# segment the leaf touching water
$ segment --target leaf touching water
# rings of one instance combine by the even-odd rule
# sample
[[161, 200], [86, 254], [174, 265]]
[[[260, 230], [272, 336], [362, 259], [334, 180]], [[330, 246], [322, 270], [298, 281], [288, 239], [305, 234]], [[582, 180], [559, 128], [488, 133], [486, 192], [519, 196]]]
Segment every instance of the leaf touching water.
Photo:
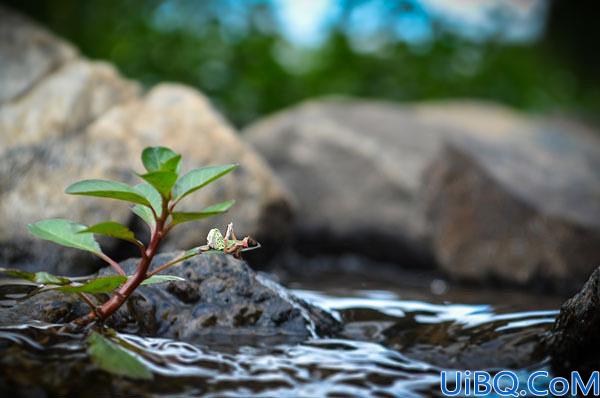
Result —
[[107, 180], [92, 179], [90, 180], [84, 180], [73, 184], [68, 187], [65, 192], [69, 194], [99, 197], [109, 198], [131, 202], [149, 206], [150, 204], [146, 198], [142, 194], [132, 187], [126, 184], [119, 182]]
[[39, 238], [50, 241], [65, 246], [87, 251], [98, 254], [102, 253], [99, 245], [95, 240], [93, 234], [81, 233], [87, 226], [63, 219], [51, 219], [41, 221], [28, 225], [28, 228], [31, 233]]
[[100, 368], [110, 373], [127, 377], [134, 379], [151, 380], [153, 375], [146, 365], [142, 362], [129, 351], [94, 331], [87, 339], [88, 347], [88, 352], [93, 362]]

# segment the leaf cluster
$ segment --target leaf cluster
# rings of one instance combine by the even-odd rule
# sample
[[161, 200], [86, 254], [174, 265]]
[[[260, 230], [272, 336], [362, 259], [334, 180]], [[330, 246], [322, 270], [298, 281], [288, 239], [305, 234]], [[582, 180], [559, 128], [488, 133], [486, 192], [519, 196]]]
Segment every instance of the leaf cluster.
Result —
[[[216, 203], [194, 212], [180, 212], [175, 209], [184, 198], [236, 169], [237, 165], [233, 164], [196, 168], [180, 176], [181, 155], [165, 147], [149, 147], [143, 150], [141, 157], [145, 172], [137, 175], [144, 181], [134, 187], [118, 181], [92, 179], [76, 182], [66, 189], [66, 194], [96, 197], [122, 201], [132, 204], [131, 210], [147, 224], [150, 230], [150, 240], [147, 246], [127, 226], [115, 221], [107, 221], [88, 226], [66, 219], [47, 219], [28, 225], [29, 232], [36, 237], [64, 246], [89, 252], [105, 261], [116, 271], [116, 275], [97, 277], [72, 278], [52, 275], [46, 272], [27, 272], [15, 269], [0, 268], [0, 272], [10, 277], [20, 279], [36, 287], [27, 297], [45, 291], [54, 290], [77, 295], [88, 304], [101, 321], [105, 316], [98, 312], [99, 295], [113, 292], [129, 282], [134, 287], [184, 279], [171, 275], [156, 274], [202, 252], [201, 248], [188, 249], [183, 254], [151, 271], [148, 268], [162, 239], [177, 225], [225, 213], [234, 205], [233, 200]], [[94, 332], [88, 339], [88, 352], [93, 361], [102, 369], [131, 378], [147, 379], [152, 378], [152, 372], [127, 348], [120, 347], [128, 344], [112, 335], [112, 340]], [[104, 253], [95, 236], [104, 236], [129, 242], [140, 249], [141, 259], [134, 275], [127, 275], [117, 262]], [[104, 313], [109, 315], [119, 307], [111, 307]], [[109, 300], [103, 304], [110, 305]]]
[[[141, 159], [146, 172], [137, 175], [144, 181], [134, 187], [117, 181], [95, 179], [79, 181], [71, 185], [64, 191], [68, 194], [104, 198], [128, 202], [132, 204], [131, 211], [145, 221], [153, 235], [160, 225], [162, 238], [177, 225], [225, 213], [236, 202], [229, 200], [214, 204], [194, 212], [180, 212], [175, 209], [182, 199], [236, 169], [236, 164], [201, 167], [180, 175], [181, 165], [181, 156], [168, 148], [159, 146], [144, 148]], [[119, 275], [91, 278], [84, 281], [52, 275], [45, 272], [32, 273], [9, 269], [0, 269], [1, 272], [15, 278], [19, 278], [44, 287], [59, 290], [66, 293], [109, 293], [120, 287], [129, 277], [123, 273], [118, 264], [103, 253], [95, 236], [105, 236], [125, 241], [137, 246], [142, 256], [148, 255], [148, 248], [128, 227], [115, 221], [107, 221], [88, 226], [73, 221], [60, 218], [41, 220], [28, 226], [29, 232], [36, 237], [64, 246], [89, 252], [108, 262]], [[178, 279], [178, 277], [163, 275], [148, 275], [141, 285], [154, 284]], [[200, 252], [193, 249], [183, 254], [180, 261], [175, 261], [171, 266]]]
[[[155, 233], [159, 223], [161, 223], [163, 237], [177, 225], [222, 214], [229, 210], [235, 202], [230, 200], [214, 204], [194, 212], [180, 212], [175, 209], [182, 199], [236, 169], [237, 165], [233, 164], [196, 168], [180, 176], [181, 155], [165, 147], [148, 147], [142, 151], [141, 159], [146, 172], [138, 175], [144, 182], [134, 186], [117, 181], [94, 179], [83, 180], [70, 185], [66, 190], [66, 194], [104, 198], [128, 202], [133, 205], [131, 210], [147, 224], [151, 233]], [[66, 219], [47, 219], [28, 225], [29, 232], [39, 238], [68, 247], [90, 252], [106, 261], [113, 267], [118, 265], [103, 252], [95, 236], [104, 236], [121, 240], [137, 245], [143, 257], [147, 252], [147, 248], [126, 225], [113, 221], [107, 221], [88, 226]], [[91, 279], [82, 284], [73, 282], [68, 278], [56, 276], [41, 272], [34, 274], [16, 270], [4, 270], [5, 274], [40, 284], [58, 286], [61, 291], [69, 293], [107, 293], [119, 288], [128, 278], [125, 274]], [[177, 277], [152, 275], [141, 284], [150, 284], [173, 280]], [[185, 258], [189, 258], [189, 252], [186, 252]]]

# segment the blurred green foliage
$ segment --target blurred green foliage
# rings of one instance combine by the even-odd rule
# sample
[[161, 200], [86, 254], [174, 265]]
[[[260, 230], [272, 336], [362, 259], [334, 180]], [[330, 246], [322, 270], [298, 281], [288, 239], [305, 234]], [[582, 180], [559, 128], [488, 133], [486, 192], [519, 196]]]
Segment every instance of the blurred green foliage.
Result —
[[259, 117], [310, 97], [337, 94], [405, 101], [454, 97], [474, 97], [499, 101], [526, 110], [549, 112], [557, 109], [589, 114], [600, 108], [600, 83], [575, 73], [570, 61], [543, 39], [535, 43], [517, 44], [492, 40], [473, 42], [440, 29], [434, 41], [418, 47], [396, 40], [391, 41], [376, 51], [358, 51], [352, 43], [341, 22], [322, 45], [312, 49], [300, 48], [286, 41], [278, 30], [271, 8], [265, 2], [249, 1], [244, 4], [244, 14], [235, 14], [241, 22], [227, 23], [232, 9], [222, 6], [232, 2], [204, 1], [176, 3], [182, 8], [166, 10], [178, 23], [162, 26], [155, 16], [167, 2], [156, 0], [54, 0], [50, 1], [14, 0], [7, 3], [39, 20], [54, 31], [77, 45], [87, 57], [107, 60], [117, 65], [124, 74], [149, 86], [164, 81], [175, 81], [198, 87], [239, 127]]

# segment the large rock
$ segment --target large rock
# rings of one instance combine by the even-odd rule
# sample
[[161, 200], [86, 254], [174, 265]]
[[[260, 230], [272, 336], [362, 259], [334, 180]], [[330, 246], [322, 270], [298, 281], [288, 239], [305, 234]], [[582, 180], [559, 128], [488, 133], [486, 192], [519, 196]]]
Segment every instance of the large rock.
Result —
[[76, 53], [73, 47], [59, 40], [50, 33], [34, 24], [28, 19], [0, 6], [0, 104], [6, 101], [22, 95], [44, 77], [59, 67], [67, 61], [75, 57]]
[[93, 124], [85, 134], [88, 139], [102, 144], [95, 144], [108, 159], [118, 159], [112, 166], [125, 176], [132, 167], [142, 171], [139, 155], [144, 147], [158, 145], [170, 147], [183, 156], [183, 173], [189, 169], [211, 164], [238, 163], [241, 167], [232, 174], [205, 188], [201, 192], [182, 201], [181, 210], [198, 210], [210, 204], [229, 199], [236, 199], [236, 205], [228, 214], [198, 223], [188, 223], [177, 228], [165, 247], [173, 250], [205, 243], [207, 231], [212, 224], [224, 227], [229, 220], [233, 220], [239, 233], [253, 235], [260, 241], [276, 243], [286, 240], [291, 222], [291, 206], [287, 194], [279, 183], [266, 163], [257, 153], [241, 140], [233, 129], [214, 109], [206, 98], [195, 90], [181, 85], [163, 84], [151, 90], [142, 100], [117, 107]]
[[267, 160], [298, 199], [298, 234], [306, 249], [343, 250], [387, 258], [407, 265], [416, 258], [428, 262], [428, 253], [452, 276], [462, 279], [499, 280], [513, 284], [540, 284], [545, 287], [569, 290], [581, 282], [600, 258], [600, 139], [592, 132], [572, 122], [527, 117], [501, 106], [486, 103], [458, 101], [406, 105], [369, 101], [327, 99], [308, 102], [260, 121], [246, 129], [244, 136]]
[[73, 60], [55, 71], [37, 84], [28, 94], [0, 106], [0, 151], [13, 147], [39, 143], [56, 138], [79, 133], [90, 123], [115, 105], [135, 98], [139, 90], [136, 83], [122, 79], [113, 67], [105, 63], [82, 60]]
[[600, 334], [600, 268], [597, 268], [583, 287], [580, 292], [563, 304], [554, 326], [547, 340], [548, 352], [551, 357], [551, 363], [554, 371], [559, 374], [567, 374], [575, 370], [589, 376], [592, 372], [600, 368], [600, 342], [597, 338]]
[[[112, 317], [107, 320], [108, 324], [118, 330], [132, 332], [146, 336], [170, 338], [199, 344], [231, 342], [235, 338], [247, 341], [252, 339], [273, 338], [301, 340], [309, 338], [314, 334], [331, 335], [339, 329], [339, 324], [327, 313], [295, 297], [277, 283], [254, 273], [246, 263], [227, 255], [218, 254], [197, 256], [169, 270], [168, 274], [182, 277], [186, 280], [138, 288], [123, 307]], [[89, 308], [74, 295], [51, 292], [45, 292], [7, 308], [0, 308], [0, 326], [17, 325], [35, 320], [52, 323], [67, 323], [89, 312]], [[174, 258], [178, 253], [158, 255], [152, 265], [160, 265]], [[122, 263], [123, 268], [129, 275], [134, 272], [138, 259], [131, 259]], [[107, 270], [102, 270], [101, 275], [113, 274]]]
[[412, 133], [422, 129], [409, 111], [387, 103], [324, 100], [309, 102], [259, 121], [246, 129], [242, 134], [267, 160], [290, 191], [296, 195], [298, 212], [296, 234], [303, 249], [317, 252], [346, 251], [363, 253], [376, 258], [405, 261], [408, 266], [416, 259], [427, 261], [424, 224], [416, 207], [421, 173], [438, 145], [435, 134], [426, 131], [415, 141]]
[[[503, 157], [508, 155], [503, 148], [497, 148], [496, 159], [491, 152], [487, 158], [481, 150], [477, 159], [476, 152], [449, 146], [431, 166], [424, 177], [424, 205], [434, 253], [445, 271], [456, 278], [479, 281], [498, 281], [567, 293], [572, 293], [587, 277], [600, 258], [600, 229], [594, 224], [594, 205], [582, 203], [593, 199], [593, 189], [586, 188], [583, 181], [573, 181], [571, 187], [561, 187], [552, 193], [548, 183], [538, 184], [534, 175], [529, 182], [524, 175], [542, 171], [542, 166], [531, 159], [520, 162], [512, 150], [511, 163], [505, 163], [507, 184], [502, 183], [488, 167], [498, 171], [502, 166]], [[536, 203], [512, 189], [517, 188], [546, 199], [546, 203]], [[543, 207], [556, 206], [558, 201], [564, 201], [562, 209], [556, 207], [557, 213]], [[532, 148], [528, 153], [534, 159], [540, 153]], [[595, 183], [591, 175], [587, 183]], [[587, 214], [589, 219], [576, 218]], [[552, 166], [545, 169], [552, 174]], [[579, 206], [579, 213], [571, 210]], [[574, 180], [577, 173], [570, 173]]]
[[[600, 140], [597, 133], [573, 122], [556, 119], [533, 119], [492, 107], [463, 109], [457, 104], [446, 109], [430, 107], [428, 114], [433, 123], [444, 121], [454, 136], [424, 173], [421, 195], [427, 228], [437, 260], [449, 274], [460, 279], [498, 281], [570, 293], [577, 290], [600, 260]], [[452, 113], [458, 118], [463, 111], [464, 122], [452, 121]], [[461, 135], [461, 128], [468, 133]]]
[[[98, 267], [90, 255], [36, 240], [27, 234], [26, 224], [45, 218], [67, 218], [88, 224], [104, 220], [114, 220], [136, 228], [141, 226], [124, 203], [63, 195], [63, 189], [77, 180], [91, 178], [114, 179], [134, 184], [142, 181], [134, 178], [133, 171], [143, 171], [139, 156], [145, 146], [160, 145], [171, 147], [184, 155], [184, 170], [209, 164], [240, 163], [239, 170], [182, 202], [182, 208], [197, 210], [224, 199], [237, 199], [237, 205], [225, 216], [198, 223], [190, 223], [175, 230], [163, 249], [185, 248], [204, 243], [209, 226], [217, 225], [223, 228], [228, 221], [235, 221], [237, 232], [254, 236], [270, 249], [285, 240], [290, 225], [291, 208], [288, 196], [263, 160], [239, 138], [234, 130], [212, 107], [206, 97], [194, 90], [180, 85], [159, 85], [140, 98], [138, 84], [124, 79], [108, 64], [73, 57], [57, 57], [56, 66], [31, 78], [25, 91], [0, 104], [0, 219], [0, 264], [35, 269], [43, 268], [59, 274], [84, 274]], [[59, 54], [59, 49], [71, 47], [24, 19], [4, 10], [0, 14], [0, 26], [18, 24], [10, 35], [18, 35], [15, 39], [0, 46], [3, 55], [15, 51], [10, 44], [25, 46], [22, 50], [33, 54], [27, 62], [34, 64], [40, 49], [28, 47], [41, 43]], [[22, 70], [11, 64], [11, 58], [2, 58], [2, 64], [10, 65], [0, 76], [0, 84], [25, 78]], [[135, 252], [127, 250], [129, 246], [107, 241], [102, 243], [105, 251], [122, 258]], [[27, 38], [35, 33], [36, 40]], [[22, 59], [14, 56], [14, 63]]]

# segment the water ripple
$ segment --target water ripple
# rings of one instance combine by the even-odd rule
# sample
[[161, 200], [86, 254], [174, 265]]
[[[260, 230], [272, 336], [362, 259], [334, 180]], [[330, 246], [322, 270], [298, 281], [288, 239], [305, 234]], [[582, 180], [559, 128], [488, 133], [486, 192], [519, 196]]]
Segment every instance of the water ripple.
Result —
[[[262, 397], [425, 397], [438, 394], [440, 363], [435, 361], [454, 350], [464, 356], [473, 348], [508, 345], [511, 349], [535, 340], [553, 321], [558, 311], [533, 311], [496, 313], [492, 305], [436, 304], [412, 300], [402, 300], [388, 291], [359, 291], [352, 297], [336, 297], [309, 290], [296, 290], [295, 295], [333, 312], [346, 322], [346, 332], [338, 338], [314, 338], [299, 344], [264, 345], [232, 347], [226, 351], [210, 345], [194, 345], [179, 341], [122, 334], [117, 335], [139, 349], [142, 359], [157, 376], [153, 383], [135, 385], [155, 396]], [[86, 362], [81, 336], [50, 333], [60, 325], [31, 323], [26, 325], [0, 327], [0, 344], [24, 347], [33, 355], [44, 355], [44, 364], [58, 363], [65, 360]], [[481, 356], [480, 351], [474, 350], [474, 356]]]

